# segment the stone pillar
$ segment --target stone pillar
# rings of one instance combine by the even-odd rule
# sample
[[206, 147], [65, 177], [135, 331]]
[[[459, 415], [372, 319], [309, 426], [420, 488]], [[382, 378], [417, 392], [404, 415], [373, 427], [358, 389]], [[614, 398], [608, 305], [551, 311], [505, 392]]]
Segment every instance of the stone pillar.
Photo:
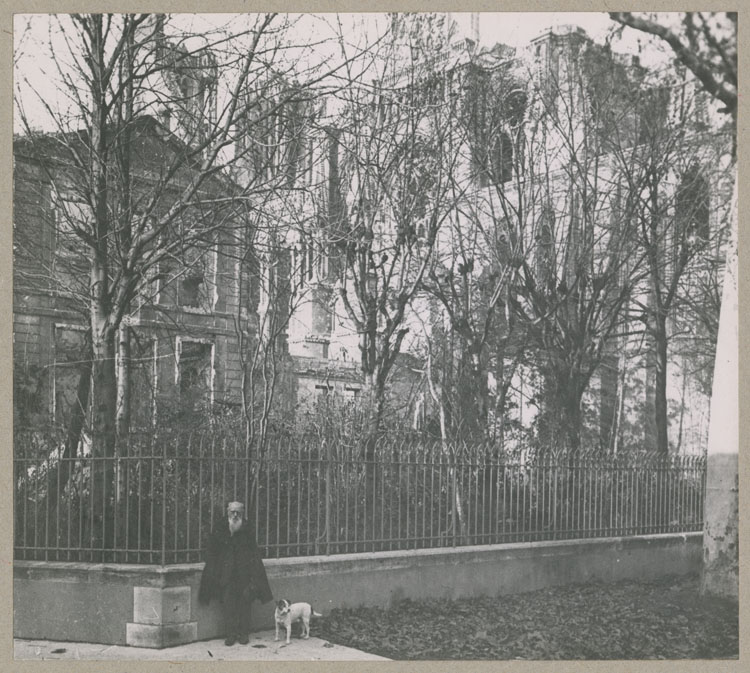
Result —
[[[738, 563], [739, 559], [738, 536], [738, 443], [739, 436], [738, 417], [739, 413], [738, 390], [739, 385], [738, 326], [737, 230], [735, 225], [727, 255], [712, 392], [709, 431], [706, 496], [704, 511], [704, 535], [701, 592], [738, 599]], [[733, 224], [736, 225], [737, 186], [735, 182], [732, 210]]]
[[158, 649], [197, 641], [197, 621], [191, 621], [191, 590], [190, 586], [164, 587], [154, 587], [136, 586], [133, 590], [133, 622], [126, 624], [126, 643], [131, 646]]

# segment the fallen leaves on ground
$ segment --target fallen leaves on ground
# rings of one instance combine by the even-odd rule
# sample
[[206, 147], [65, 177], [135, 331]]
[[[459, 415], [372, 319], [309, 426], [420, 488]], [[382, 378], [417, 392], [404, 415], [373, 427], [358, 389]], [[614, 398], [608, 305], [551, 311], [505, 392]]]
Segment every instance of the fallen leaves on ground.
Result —
[[403, 600], [390, 609], [366, 608], [332, 610], [327, 617], [316, 621], [316, 635], [337, 644], [353, 647], [396, 660], [497, 659], [695, 659], [732, 658], [738, 656], [738, 608], [736, 602], [699, 595], [697, 577], [667, 579], [655, 582], [573, 585], [492, 598]]

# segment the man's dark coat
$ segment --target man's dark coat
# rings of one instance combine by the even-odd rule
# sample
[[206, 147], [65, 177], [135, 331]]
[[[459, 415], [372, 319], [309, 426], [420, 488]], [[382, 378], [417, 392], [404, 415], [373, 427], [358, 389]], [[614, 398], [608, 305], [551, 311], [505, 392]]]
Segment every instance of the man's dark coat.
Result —
[[231, 584], [233, 590], [243, 595], [249, 602], [257, 598], [262, 604], [271, 601], [273, 597], [268, 582], [259, 547], [257, 545], [254, 531], [247, 520], [243, 520], [243, 525], [234, 535], [230, 535], [228, 523], [225, 519], [222, 524], [216, 526], [209, 539], [206, 552], [206, 561], [201, 578], [199, 593], [199, 601], [204, 604], [215, 598], [221, 600], [227, 587]]

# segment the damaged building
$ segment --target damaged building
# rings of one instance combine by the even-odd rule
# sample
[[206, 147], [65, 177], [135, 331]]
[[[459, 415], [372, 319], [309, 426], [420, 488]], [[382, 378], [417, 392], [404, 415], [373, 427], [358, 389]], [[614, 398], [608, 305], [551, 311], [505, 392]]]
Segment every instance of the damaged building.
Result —
[[[171, 250], [146, 271], [118, 329], [116, 369], [120, 378], [118, 410], [132, 430], [148, 430], [163, 422], [182, 423], [202, 416], [239, 413], [248, 402], [249, 379], [268, 370], [256, 361], [262, 343], [273, 367], [276, 419], [290, 427], [315, 413], [316, 405], [333, 399], [356, 406], [369, 384], [363, 368], [363, 340], [340, 286], [347, 275], [343, 259], [358, 217], [371, 217], [388, 237], [396, 228], [383, 207], [364, 202], [362, 186], [351, 179], [351, 148], [340, 102], [281, 79], [245, 95], [246, 118], [236, 129], [233, 169], [207, 180], [204, 190], [219, 202], [256, 184], [277, 185], [259, 207], [248, 207], [245, 200], [216, 212], [199, 208], [182, 213], [185, 240], [159, 240]], [[451, 203], [458, 213], [473, 212], [473, 227], [497, 222], [498, 244], [495, 259], [451, 259], [447, 250], [458, 241], [447, 226], [437, 234], [435, 286], [443, 274], [456, 273], [481, 290], [503, 270], [492, 265], [528, 265], [534, 281], [570, 298], [565, 286], [583, 282], [564, 246], [593, 233], [587, 218], [594, 210], [601, 221], [612, 222], [614, 187], [599, 204], [563, 186], [571, 177], [571, 161], [562, 158], [564, 141], [551, 120], [566, 104], [593, 105], [608, 94], [586, 81], [577, 93], [569, 84], [591, 65], [586, 58], [618, 59], [597, 49], [580, 29], [549, 30], [523, 49], [478, 48], [478, 22], [472, 17], [471, 37], [455, 38], [442, 65], [430, 68], [430, 78], [378, 84], [368, 102], [373, 115], [388, 115], [419, 87], [422, 104], [451, 106], [472, 117], [476, 134], [457, 140], [459, 201]], [[90, 394], [82, 383], [90, 376], [90, 333], [86, 315], [92, 280], [80, 246], [90, 218], [66, 156], [77, 140], [52, 136], [17, 137], [14, 142], [14, 386], [16, 427], [65, 427]], [[387, 378], [393, 408], [415, 428], [436, 422], [438, 405], [444, 403], [448, 417], [470, 414], [444, 392], [451, 386], [477, 396], [480, 423], [513, 425], [519, 443], [544, 404], [545, 376], [518, 361], [519, 337], [483, 343], [474, 363], [460, 324], [429, 291], [429, 276], [404, 309], [403, 325], [408, 326]], [[170, 93], [132, 128], [130, 168], [144, 184], [159, 180], [172, 155], [183, 154], [200, 143], [206, 126], [216, 121], [217, 70], [205, 51], [194, 58], [165, 41], [158, 55], [166, 64], [163, 87]], [[595, 441], [613, 447], [613, 423], [640, 425], [653, 399], [654, 363], [641, 343], [625, 336], [614, 338], [584, 394], [600, 431]], [[711, 258], [719, 257], [721, 210], [708, 197], [716, 193], [723, 204], [726, 186], [709, 185], [699, 206], [683, 197], [695, 220], [693, 235], [711, 243]], [[498, 333], [509, 329], [510, 308], [529, 311], [520, 289], [511, 286], [496, 306]], [[541, 151], [555, 180], [545, 207], [539, 206], [539, 183], [529, 171]], [[666, 115], [693, 84], [676, 84], [670, 88], [653, 88], [653, 98]], [[164, 189], [165, 210], [191, 179], [190, 161], [185, 163], [173, 186]], [[694, 109], [695, 134], [708, 128], [704, 100]], [[701, 443], [707, 428], [705, 417], [691, 421], [692, 443]], [[643, 77], [638, 62], [611, 66], [629, 77]], [[514, 217], [507, 209], [533, 196], [535, 208]], [[646, 278], [638, 285], [644, 316], [650, 309]], [[427, 221], [439, 206], [427, 202], [413, 219]], [[642, 427], [630, 434], [651, 443], [657, 430]], [[477, 88], [503, 96], [496, 103], [474, 97]], [[502, 246], [520, 245], [525, 236], [524, 261]], [[414, 223], [413, 247], [418, 248], [426, 230]], [[722, 140], [705, 158], [714, 162], [725, 150]], [[426, 354], [436, 343], [434, 370], [428, 373]], [[497, 88], [498, 73], [518, 87]], [[628, 387], [640, 402], [625, 408]], [[128, 216], [138, 221], [137, 194]], [[683, 394], [693, 385], [676, 375]], [[426, 175], [416, 188], [430, 194]], [[688, 368], [692, 356], [687, 353], [677, 370]], [[471, 378], [481, 363], [480, 386]], [[384, 257], [372, 261], [375, 277]], [[678, 429], [689, 432], [684, 413]], [[583, 128], [575, 128], [574, 138], [581, 142]], [[468, 230], [456, 216], [456, 231]], [[623, 119], [619, 130], [638, 121]], [[707, 406], [697, 393], [696, 409]]]

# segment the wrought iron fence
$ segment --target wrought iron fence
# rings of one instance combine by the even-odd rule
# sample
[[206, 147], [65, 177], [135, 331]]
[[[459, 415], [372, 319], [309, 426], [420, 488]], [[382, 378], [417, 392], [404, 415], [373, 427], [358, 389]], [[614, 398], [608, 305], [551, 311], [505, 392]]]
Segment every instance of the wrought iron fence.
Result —
[[701, 530], [706, 461], [700, 456], [663, 456], [652, 454], [509, 455], [490, 445], [447, 445], [419, 440], [382, 440], [371, 459], [365, 462], [359, 441], [325, 442], [315, 438], [279, 438], [269, 443], [262, 455], [246, 455], [242, 441], [208, 433], [202, 436], [133, 438], [115, 457], [65, 456], [50, 439], [29, 435], [16, 438], [15, 477], [15, 558], [20, 559], [167, 564], [200, 561], [206, 535], [232, 499], [247, 502], [260, 544], [267, 556], [279, 557], [672, 532]]

